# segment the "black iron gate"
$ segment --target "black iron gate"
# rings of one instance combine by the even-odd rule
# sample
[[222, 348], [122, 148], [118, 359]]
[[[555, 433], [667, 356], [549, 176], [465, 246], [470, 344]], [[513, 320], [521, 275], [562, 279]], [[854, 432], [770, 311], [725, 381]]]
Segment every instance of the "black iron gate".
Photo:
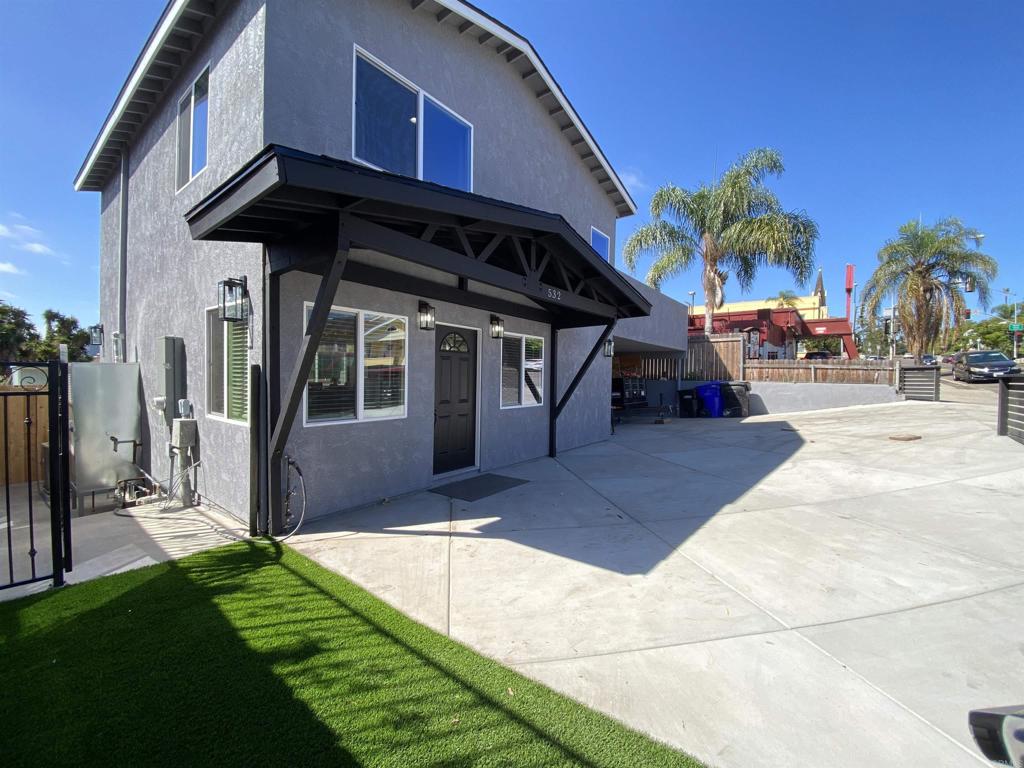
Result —
[[997, 434], [1008, 436], [1024, 445], [1024, 376], [1014, 376], [1001, 379], [998, 384], [999, 388], [997, 414]]
[[0, 551], [0, 590], [46, 580], [60, 587], [64, 582], [64, 574], [71, 570], [69, 402], [68, 363], [51, 361], [46, 363], [0, 362], [0, 468], [3, 484], [2, 510], [4, 525]]

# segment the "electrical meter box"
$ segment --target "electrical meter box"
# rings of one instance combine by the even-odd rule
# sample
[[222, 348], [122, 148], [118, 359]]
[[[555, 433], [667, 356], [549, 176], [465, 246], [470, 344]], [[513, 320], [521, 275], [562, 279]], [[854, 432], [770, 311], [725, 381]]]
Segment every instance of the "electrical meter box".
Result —
[[165, 426], [170, 427], [177, 416], [176, 410], [178, 401], [187, 397], [185, 346], [182, 337], [165, 336], [159, 338], [158, 351], [158, 371], [156, 396], [153, 401], [162, 413]]

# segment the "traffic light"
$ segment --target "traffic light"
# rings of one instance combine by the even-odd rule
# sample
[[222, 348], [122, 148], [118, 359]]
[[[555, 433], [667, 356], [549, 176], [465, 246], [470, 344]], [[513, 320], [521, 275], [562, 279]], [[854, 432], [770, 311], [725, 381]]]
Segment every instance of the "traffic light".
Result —
[[964, 314], [964, 318], [967, 320], [971, 320], [972, 310], [968, 308], [969, 309], [965, 309]]
[[886, 336], [889, 336], [891, 333], [891, 319], [886, 317], [883, 321], [883, 331]]

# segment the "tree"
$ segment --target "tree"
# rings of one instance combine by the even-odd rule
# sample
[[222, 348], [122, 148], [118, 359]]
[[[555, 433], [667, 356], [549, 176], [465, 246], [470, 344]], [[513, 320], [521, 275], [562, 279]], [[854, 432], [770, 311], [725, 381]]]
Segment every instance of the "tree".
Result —
[[27, 344], [38, 341], [39, 336], [26, 311], [7, 302], [0, 300], [0, 361], [15, 361], [23, 359]]
[[26, 352], [30, 355], [30, 359], [42, 361], [57, 359], [59, 355], [59, 346], [65, 343], [68, 347], [68, 361], [88, 361], [92, 359], [85, 348], [90, 342], [89, 330], [80, 329], [77, 318], [48, 309], [43, 312], [45, 327], [44, 337], [30, 342], [26, 345]]
[[826, 351], [830, 353], [834, 356], [840, 356], [840, 339], [836, 336], [812, 336], [801, 339], [805, 352], [820, 351]]
[[628, 239], [623, 254], [625, 265], [633, 272], [641, 256], [652, 255], [656, 257], [645, 278], [648, 284], [656, 288], [666, 279], [690, 267], [699, 256], [702, 266], [702, 283], [705, 300], [705, 333], [710, 335], [713, 327], [713, 312], [724, 304], [724, 286], [731, 269], [743, 291], [749, 289], [759, 268], [769, 266], [786, 268], [802, 286], [809, 278], [814, 264], [813, 253], [818, 234], [817, 225], [802, 211], [784, 211], [776, 196], [764, 185], [768, 176], [780, 176], [784, 169], [781, 156], [773, 149], [756, 149], [744, 156], [711, 185], [704, 184], [692, 191], [669, 184], [658, 189], [650, 203], [652, 221], [639, 227]]
[[875, 317], [882, 306], [893, 297], [898, 321], [910, 353], [919, 358], [962, 317], [966, 308], [964, 289], [969, 282], [975, 286], [981, 306], [987, 306], [991, 283], [998, 270], [996, 260], [977, 249], [982, 239], [978, 231], [964, 226], [957, 218], [946, 218], [928, 227], [914, 219], [900, 227], [896, 238], [888, 241], [878, 252], [878, 265], [866, 284], [861, 299], [865, 315]]
[[766, 297], [765, 302], [774, 304], [776, 309], [790, 308], [794, 308], [798, 306], [798, 297], [794, 291], [784, 289], [779, 291], [778, 295]]

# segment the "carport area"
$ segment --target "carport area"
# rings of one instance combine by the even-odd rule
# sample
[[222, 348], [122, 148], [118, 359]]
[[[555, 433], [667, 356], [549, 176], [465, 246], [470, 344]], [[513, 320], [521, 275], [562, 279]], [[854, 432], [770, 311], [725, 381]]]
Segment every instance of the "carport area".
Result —
[[663, 425], [627, 424], [609, 441], [503, 469], [501, 476], [528, 481], [472, 501], [428, 491], [309, 522], [290, 544], [433, 628], [711, 764], [722, 766], [831, 765], [985, 765], [966, 728], [968, 709], [1019, 703], [1024, 686], [1024, 562], [1024, 446], [994, 434], [994, 401], [943, 403], [900, 403], [736, 420], [682, 420]]

